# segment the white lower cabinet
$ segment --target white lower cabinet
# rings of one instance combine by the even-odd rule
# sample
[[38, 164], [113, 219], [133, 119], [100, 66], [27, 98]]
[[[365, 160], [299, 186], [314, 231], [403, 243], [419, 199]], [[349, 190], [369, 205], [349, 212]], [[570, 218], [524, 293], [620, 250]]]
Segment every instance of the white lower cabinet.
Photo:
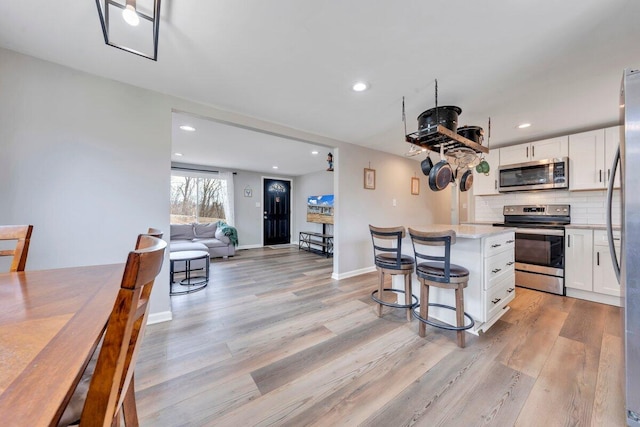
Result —
[[[606, 231], [594, 230], [594, 245], [593, 284], [593, 291], [596, 292], [621, 297], [621, 289], [614, 271], [613, 264], [611, 257], [607, 235]], [[618, 261], [620, 258], [620, 237], [614, 233], [614, 245]]]
[[[606, 230], [580, 229], [567, 229], [565, 242], [565, 284], [568, 296], [614, 305], [621, 306], [620, 294], [622, 293], [613, 269], [613, 263], [611, 259]], [[614, 231], [614, 243], [616, 251], [619, 255], [620, 245], [620, 231]]]

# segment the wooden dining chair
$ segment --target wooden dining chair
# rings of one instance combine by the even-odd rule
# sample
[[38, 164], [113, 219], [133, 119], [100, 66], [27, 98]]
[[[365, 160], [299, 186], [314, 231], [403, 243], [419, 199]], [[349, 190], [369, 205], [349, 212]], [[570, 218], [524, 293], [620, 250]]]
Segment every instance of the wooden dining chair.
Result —
[[75, 392], [67, 409], [81, 408], [81, 414], [76, 415], [65, 411], [59, 425], [70, 425], [66, 421], [80, 419], [80, 427], [106, 426], [120, 426], [121, 415], [126, 426], [138, 426], [138, 421], [134, 390], [133, 374], [140, 343], [147, 321], [149, 306], [149, 299], [155, 279], [161, 269], [167, 244], [162, 240], [152, 236], [140, 235], [138, 239], [135, 251], [130, 252], [126, 264], [120, 290], [116, 298], [113, 310], [108, 321], [103, 339], [90, 380], [83, 406], [78, 404], [78, 400], [82, 399], [82, 390]]
[[15, 248], [7, 250], [0, 250], [0, 257], [7, 256], [13, 257], [9, 272], [24, 271], [27, 259], [29, 245], [33, 227], [32, 225], [11, 225], [9, 226], [0, 226], [0, 241], [10, 241], [14, 240], [17, 241]]
[[151, 236], [156, 237], [161, 239], [163, 236], [163, 231], [159, 229], [150, 227], [149, 229], [148, 227], [148, 231], [146, 234]]

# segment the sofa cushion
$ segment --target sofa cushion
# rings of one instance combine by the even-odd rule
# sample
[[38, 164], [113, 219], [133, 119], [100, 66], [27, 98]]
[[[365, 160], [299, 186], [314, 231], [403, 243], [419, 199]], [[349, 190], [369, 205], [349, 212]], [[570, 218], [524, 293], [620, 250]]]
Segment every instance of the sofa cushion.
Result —
[[195, 242], [183, 240], [179, 241], [170, 241], [170, 252], [193, 251], [208, 251], [208, 247], [204, 244], [199, 242]]
[[193, 224], [170, 224], [170, 240], [191, 240], [195, 237], [193, 230]]
[[216, 223], [208, 223], [206, 224], [194, 224], [194, 233], [195, 237], [200, 238], [212, 238], [216, 237], [217, 225]]
[[205, 245], [209, 248], [220, 247], [225, 247], [229, 245], [229, 244], [215, 238], [209, 238], [207, 239], [196, 239], [193, 241]]

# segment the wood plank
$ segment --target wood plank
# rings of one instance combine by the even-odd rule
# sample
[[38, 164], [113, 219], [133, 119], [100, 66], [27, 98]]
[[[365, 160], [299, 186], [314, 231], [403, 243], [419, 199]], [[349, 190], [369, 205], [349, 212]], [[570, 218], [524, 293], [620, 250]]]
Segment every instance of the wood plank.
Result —
[[605, 334], [603, 337], [601, 354], [598, 372], [592, 416], [592, 425], [601, 426], [622, 426], [626, 424], [624, 393], [624, 342], [621, 337], [613, 335]]
[[562, 337], [558, 337], [549, 357], [532, 390], [516, 422], [517, 426], [573, 425], [578, 426], [591, 425], [591, 418], [593, 399], [595, 391], [595, 377], [596, 371], [591, 369], [588, 363], [588, 350], [584, 343]]

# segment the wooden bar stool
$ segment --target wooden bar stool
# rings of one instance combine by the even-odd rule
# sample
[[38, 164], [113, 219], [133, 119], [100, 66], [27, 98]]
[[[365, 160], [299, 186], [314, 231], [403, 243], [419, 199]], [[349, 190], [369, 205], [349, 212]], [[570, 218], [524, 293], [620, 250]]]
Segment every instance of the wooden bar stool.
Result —
[[[371, 296], [372, 300], [378, 303], [378, 317], [382, 317], [382, 305], [386, 306], [406, 309], [407, 321], [411, 321], [412, 313], [412, 308], [417, 305], [418, 300], [417, 296], [413, 295], [411, 289], [411, 276], [414, 270], [415, 262], [413, 258], [402, 254], [401, 249], [402, 238], [406, 235], [405, 228], [401, 226], [390, 228], [380, 228], [369, 225], [374, 249], [374, 260], [379, 278], [379, 284], [378, 289], [372, 292]], [[386, 273], [391, 276], [396, 275], [404, 275], [404, 291], [392, 288], [384, 288], [384, 279]], [[405, 303], [389, 302], [383, 299], [383, 292], [403, 293], [405, 297]]]
[[[469, 272], [466, 268], [450, 263], [450, 246], [455, 243], [456, 235], [453, 230], [441, 232], [423, 232], [409, 228], [409, 230], [416, 259], [416, 273], [421, 286], [421, 291], [419, 309], [419, 314], [414, 311], [414, 316], [421, 322], [419, 326], [419, 335], [423, 338], [426, 334], [426, 324], [444, 329], [457, 331], [457, 343], [459, 347], [465, 347], [465, 335], [464, 331], [474, 326], [474, 320], [470, 315], [464, 312], [464, 304], [463, 289], [468, 285]], [[455, 307], [434, 303], [429, 303], [429, 286], [455, 290]], [[456, 327], [438, 321], [428, 320], [428, 306], [445, 308], [456, 311]], [[444, 256], [429, 255], [424, 252], [426, 246], [444, 246]], [[465, 325], [465, 317], [471, 322]], [[419, 258], [427, 261], [419, 263]]]

